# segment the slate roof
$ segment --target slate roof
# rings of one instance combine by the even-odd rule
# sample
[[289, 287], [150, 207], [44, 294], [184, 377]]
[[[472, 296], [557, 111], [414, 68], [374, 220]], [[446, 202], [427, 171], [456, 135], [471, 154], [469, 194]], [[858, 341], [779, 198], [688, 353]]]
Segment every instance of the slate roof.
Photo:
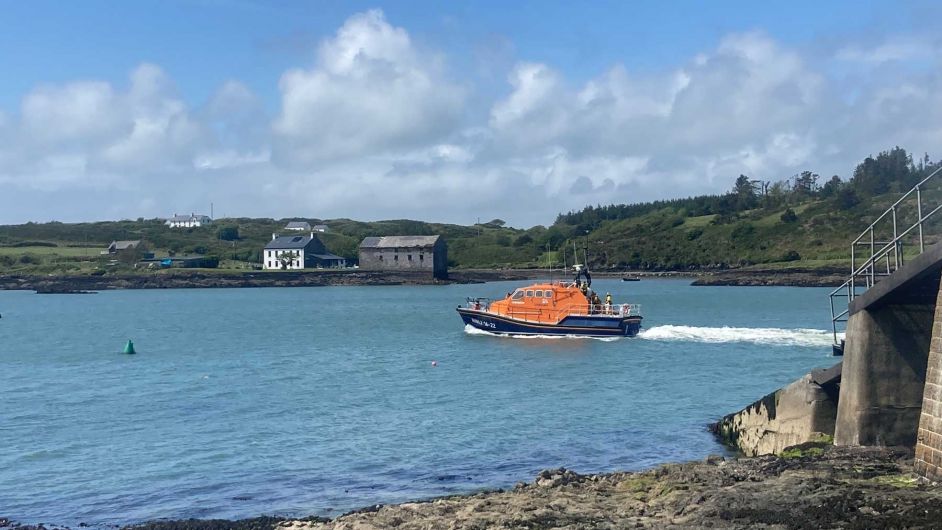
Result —
[[431, 236], [396, 236], [366, 237], [360, 244], [359, 248], [402, 248], [429, 247], [433, 246], [437, 243], [441, 236], [437, 235]]
[[117, 241], [113, 241], [109, 247], [114, 246], [115, 250], [125, 250], [129, 248], [134, 248], [140, 245], [141, 240], [124, 240], [120, 241], [116, 240]]
[[311, 254], [313, 257], [324, 260], [343, 260], [346, 258], [332, 254], [328, 253], [326, 254]]
[[210, 217], [205, 215], [195, 214], [190, 215], [175, 215], [167, 220], [173, 222], [184, 222], [198, 220], [202, 221], [210, 219]]
[[313, 239], [309, 236], [292, 235], [288, 236], [280, 236], [268, 242], [264, 248], [267, 249], [304, 249]]
[[294, 229], [305, 230], [309, 230], [312, 228], [308, 222], [300, 221], [290, 221], [285, 227], [285, 229]]

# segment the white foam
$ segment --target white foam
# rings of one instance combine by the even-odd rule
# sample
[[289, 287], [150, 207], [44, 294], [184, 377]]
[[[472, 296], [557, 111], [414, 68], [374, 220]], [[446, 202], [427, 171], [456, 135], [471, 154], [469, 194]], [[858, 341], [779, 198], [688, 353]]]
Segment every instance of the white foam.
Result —
[[826, 330], [799, 328], [792, 329], [776, 328], [703, 327], [673, 325], [663, 325], [640, 331], [639, 337], [647, 340], [668, 341], [680, 341], [710, 343], [731, 343], [742, 342], [767, 345], [798, 346], [830, 346], [833, 342], [833, 336], [831, 332]]
[[486, 331], [467, 324], [464, 330], [468, 335], [478, 335], [504, 338], [523, 339], [551, 339], [555, 340], [564, 339], [589, 339], [607, 342], [617, 341], [623, 337], [600, 337], [581, 335], [560, 335], [538, 334], [499, 334]]

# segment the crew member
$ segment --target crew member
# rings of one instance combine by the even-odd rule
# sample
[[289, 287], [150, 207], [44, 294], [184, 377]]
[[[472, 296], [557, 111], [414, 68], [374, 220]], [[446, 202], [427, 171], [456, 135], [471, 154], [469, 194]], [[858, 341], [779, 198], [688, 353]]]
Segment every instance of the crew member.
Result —
[[612, 310], [612, 297], [610, 293], [607, 293], [605, 299], [606, 312], [610, 314], [611, 314]]

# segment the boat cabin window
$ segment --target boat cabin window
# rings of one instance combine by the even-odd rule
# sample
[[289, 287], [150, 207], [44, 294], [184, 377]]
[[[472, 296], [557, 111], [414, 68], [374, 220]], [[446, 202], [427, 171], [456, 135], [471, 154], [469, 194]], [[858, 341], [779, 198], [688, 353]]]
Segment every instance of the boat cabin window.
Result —
[[541, 290], [536, 290], [535, 293], [535, 297], [543, 297], [543, 291]]
[[532, 290], [527, 290], [526, 292], [526, 296], [529, 297], [533, 297], [534, 295], [534, 291]]
[[522, 290], [518, 290], [513, 293], [511, 300], [519, 300], [523, 298], [524, 296], [524, 291]]

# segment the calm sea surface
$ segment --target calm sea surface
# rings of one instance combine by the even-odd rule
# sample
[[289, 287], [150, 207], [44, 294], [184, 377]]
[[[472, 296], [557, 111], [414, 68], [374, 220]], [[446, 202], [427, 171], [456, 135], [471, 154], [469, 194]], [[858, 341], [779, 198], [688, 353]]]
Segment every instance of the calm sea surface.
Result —
[[[348, 287], [188, 290], [129, 290], [87, 295], [37, 295], [30, 292], [0, 292], [0, 515], [22, 522], [103, 525], [163, 518], [239, 518], [264, 514], [335, 515], [352, 508], [486, 488], [508, 487], [546, 468], [564, 466], [584, 473], [638, 468], [725, 452], [704, 429], [707, 423], [740, 408], [815, 367], [831, 365], [826, 289], [693, 287], [679, 280], [595, 281], [596, 289], [643, 306], [645, 329], [640, 337], [609, 340], [558, 338], [503, 338], [467, 332], [453, 308], [468, 295], [501, 296], [517, 284], [411, 287]], [[133, 338], [139, 355], [120, 353], [128, 338]]]

